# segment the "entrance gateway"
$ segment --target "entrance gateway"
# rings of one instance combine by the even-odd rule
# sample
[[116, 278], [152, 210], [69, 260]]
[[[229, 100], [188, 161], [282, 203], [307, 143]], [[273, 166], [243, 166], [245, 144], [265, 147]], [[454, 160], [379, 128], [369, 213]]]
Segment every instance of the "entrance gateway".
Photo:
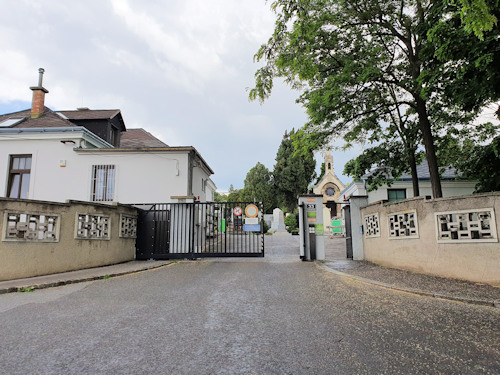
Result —
[[196, 202], [189, 203], [171, 203], [135, 204], [134, 207], [138, 208], [138, 228], [136, 246], [136, 259], [140, 260], [153, 259], [157, 260], [178, 259], [192, 259], [206, 257], [264, 257], [263, 208], [262, 203]]

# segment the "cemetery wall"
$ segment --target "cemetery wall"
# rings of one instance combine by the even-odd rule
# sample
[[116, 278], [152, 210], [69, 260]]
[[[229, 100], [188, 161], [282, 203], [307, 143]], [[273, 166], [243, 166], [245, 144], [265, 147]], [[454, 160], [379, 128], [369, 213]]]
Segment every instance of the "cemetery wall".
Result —
[[432, 275], [470, 280], [476, 282], [483, 282], [500, 285], [500, 246], [498, 238], [500, 231], [500, 192], [456, 197], [435, 199], [415, 198], [393, 203], [381, 202], [371, 204], [361, 209], [363, 232], [364, 259], [388, 267], [399, 268]]
[[0, 198], [0, 227], [1, 231], [0, 252], [0, 280], [9, 280], [63, 272], [124, 262], [135, 259], [135, 243], [137, 223], [137, 210], [131, 206], [98, 204], [85, 202], [71, 201], [64, 203]]

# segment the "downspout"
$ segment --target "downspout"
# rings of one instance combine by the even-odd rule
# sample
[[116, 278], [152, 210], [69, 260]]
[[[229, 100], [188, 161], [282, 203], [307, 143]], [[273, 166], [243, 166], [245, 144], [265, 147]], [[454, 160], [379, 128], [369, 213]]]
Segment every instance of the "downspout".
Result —
[[188, 180], [187, 182], [188, 184], [187, 189], [188, 187], [187, 195], [189, 196], [193, 196], [193, 178], [194, 158], [194, 151], [190, 151], [188, 155], [188, 164], [189, 168], [188, 175]]

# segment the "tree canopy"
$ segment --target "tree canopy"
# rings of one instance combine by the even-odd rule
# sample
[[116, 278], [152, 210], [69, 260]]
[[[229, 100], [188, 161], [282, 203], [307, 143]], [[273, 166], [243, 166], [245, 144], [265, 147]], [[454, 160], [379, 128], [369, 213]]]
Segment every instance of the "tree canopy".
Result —
[[306, 193], [309, 185], [315, 176], [315, 163], [313, 152], [309, 151], [302, 155], [295, 153], [295, 149], [292, 143], [291, 137], [296, 133], [293, 129], [289, 134], [285, 132], [276, 156], [276, 161], [273, 173], [277, 196], [279, 205], [283, 207], [289, 212], [293, 212], [296, 208], [298, 203], [297, 195]]
[[247, 174], [244, 183], [244, 188], [241, 194], [242, 200], [248, 202], [256, 201], [259, 202], [263, 202], [264, 206], [264, 213], [272, 213], [272, 211], [276, 206], [276, 197], [273, 176], [271, 172], [262, 164], [259, 161]]
[[[484, 104], [495, 99], [500, 86], [494, 83], [500, 77], [498, 59], [498, 28], [483, 27], [482, 41], [460, 26], [460, 13], [457, 5], [440, 2], [420, 0], [369, 0], [361, 2], [342, 0], [276, 0], [271, 5], [277, 17], [274, 33], [266, 44], [256, 54], [256, 60], [266, 60], [266, 65], [256, 72], [256, 87], [250, 91], [250, 98], [264, 100], [270, 95], [275, 77], [283, 77], [292, 87], [302, 92], [298, 100], [306, 109], [310, 120], [294, 137], [296, 146], [305, 151], [322, 148], [334, 137], [342, 137], [348, 142], [372, 142], [379, 150], [371, 154], [380, 157], [379, 163], [405, 164], [408, 170], [412, 153], [417, 158], [416, 150], [419, 144], [423, 144], [428, 163], [434, 197], [442, 196], [435, 141], [436, 136], [470, 122]], [[462, 88], [455, 98], [450, 93]], [[484, 0], [498, 5], [498, 0]]]

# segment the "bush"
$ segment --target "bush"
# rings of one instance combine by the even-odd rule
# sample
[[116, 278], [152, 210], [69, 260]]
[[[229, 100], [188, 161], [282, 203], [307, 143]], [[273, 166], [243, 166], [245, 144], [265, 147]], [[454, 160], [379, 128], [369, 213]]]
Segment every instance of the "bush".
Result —
[[285, 225], [289, 233], [296, 232], [298, 231], [297, 226], [297, 222], [296, 215], [292, 214], [290, 215], [288, 215], [284, 220]]
[[266, 221], [264, 219], [263, 221], [263, 232], [264, 234], [268, 232], [269, 228], [269, 227]]

